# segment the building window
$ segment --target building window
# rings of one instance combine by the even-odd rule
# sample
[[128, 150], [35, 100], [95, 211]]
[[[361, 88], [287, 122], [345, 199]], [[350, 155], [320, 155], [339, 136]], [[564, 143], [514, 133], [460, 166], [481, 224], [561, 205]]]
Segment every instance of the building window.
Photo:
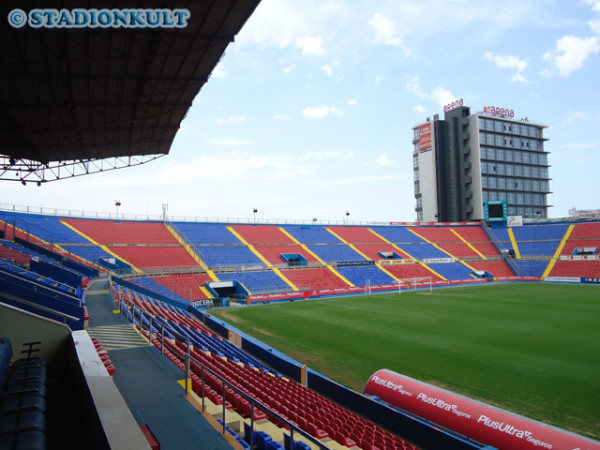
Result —
[[521, 193], [517, 193], [516, 196], [516, 204], [521, 205], [523, 204], [524, 200], [524, 195]]

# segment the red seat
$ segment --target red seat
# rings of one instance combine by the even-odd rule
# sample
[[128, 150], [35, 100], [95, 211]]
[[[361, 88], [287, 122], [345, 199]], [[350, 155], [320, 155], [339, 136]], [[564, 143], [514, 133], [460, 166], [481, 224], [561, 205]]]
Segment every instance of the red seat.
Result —
[[346, 447], [350, 448], [356, 445], [356, 442], [350, 438], [338, 431], [335, 435], [335, 441], [342, 445], [346, 446]]
[[310, 422], [309, 421], [307, 428], [308, 428], [306, 431], [313, 436], [319, 439], [323, 439], [329, 437], [329, 433], [317, 427], [314, 423]]

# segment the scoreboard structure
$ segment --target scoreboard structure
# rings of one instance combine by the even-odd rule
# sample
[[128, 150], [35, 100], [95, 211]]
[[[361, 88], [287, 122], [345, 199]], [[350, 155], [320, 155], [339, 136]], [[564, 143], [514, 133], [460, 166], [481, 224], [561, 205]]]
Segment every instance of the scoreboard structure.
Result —
[[506, 222], [507, 218], [507, 202], [504, 200], [500, 201], [488, 201], [484, 203], [484, 217], [487, 222]]

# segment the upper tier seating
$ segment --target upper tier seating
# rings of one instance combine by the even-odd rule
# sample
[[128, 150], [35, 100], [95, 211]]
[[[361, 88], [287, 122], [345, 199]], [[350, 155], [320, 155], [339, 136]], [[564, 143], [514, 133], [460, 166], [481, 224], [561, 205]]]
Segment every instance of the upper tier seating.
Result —
[[521, 242], [518, 243], [518, 247], [522, 257], [531, 256], [550, 257], [554, 255], [557, 249], [561, 242], [556, 240], [554, 241], [543, 241]]
[[98, 264], [101, 259], [110, 259], [115, 256], [107, 252], [102, 248], [98, 246], [90, 244], [76, 245], [71, 245], [63, 244], [62, 248], [69, 253], [86, 261], [93, 264]]
[[326, 228], [332, 231], [338, 236], [347, 242], [351, 244], [378, 243], [382, 243], [386, 242], [382, 238], [371, 232], [368, 228], [352, 226], [353, 227], [337, 226], [330, 226]]
[[508, 232], [508, 228], [505, 226], [495, 226], [489, 230], [496, 238], [498, 242], [504, 243], [512, 247], [511, 240]]
[[[62, 223], [60, 217], [56, 216], [32, 214], [23, 214], [6, 211], [0, 211], [0, 219], [10, 225], [12, 225], [40, 239], [52, 244], [73, 243], [89, 243], [89, 241]], [[32, 240], [21, 234], [16, 234], [20, 237], [30, 240]]]
[[480, 258], [481, 256], [465, 243], [438, 243], [437, 245], [443, 250], [448, 253], [454, 257], [459, 258]]
[[490, 242], [489, 238], [484, 229], [480, 226], [465, 226], [461, 227], [453, 227], [452, 229], [468, 242], [472, 243], [486, 243]]
[[424, 243], [411, 243], [397, 244], [401, 249], [413, 258], [422, 260], [426, 259], [437, 258], [449, 258], [450, 256], [444, 252], [438, 249], [431, 244], [423, 242]]
[[570, 236], [570, 239], [587, 239], [600, 240], [600, 222], [593, 222], [591, 223], [580, 223], [576, 224], [573, 231]]
[[194, 250], [206, 264], [211, 268], [226, 267], [250, 266], [265, 267], [263, 261], [247, 247], [242, 245], [228, 245], [218, 246], [198, 245], [193, 247]]
[[366, 259], [347, 244], [329, 245], [320, 245], [308, 245], [307, 247], [323, 261], [327, 263], [357, 261], [365, 261]]
[[172, 266], [185, 267], [193, 267], [199, 265], [190, 254], [181, 246], [174, 246], [146, 245], [144, 246], [115, 246], [107, 247], [112, 252], [125, 260], [137, 268], [166, 267]]
[[67, 218], [63, 221], [69, 224], [95, 241], [100, 244], [177, 244], [179, 243], [162, 222], [121, 221], [82, 219]]
[[232, 225], [231, 228], [241, 235], [244, 240], [250, 244], [291, 244], [295, 242], [292, 239], [280, 230], [278, 226], [270, 225], [263, 225], [259, 226], [249, 225]]
[[518, 227], [512, 227], [515, 238], [517, 242], [526, 241], [542, 241], [551, 240], [560, 242], [563, 238], [569, 226], [566, 224], [546, 224], [540, 225], [536, 224], [534, 225], [526, 225]]
[[452, 232], [452, 228], [448, 227], [411, 227], [408, 229], [417, 234], [427, 240], [433, 242], [437, 243], [442, 242], [462, 242], [458, 236]]
[[201, 244], [239, 244], [241, 243], [237, 237], [228, 229], [226, 224], [216, 223], [198, 223], [176, 222], [172, 224], [177, 233], [183, 237], [186, 241], [192, 245]]
[[390, 252], [395, 253], [403, 259], [411, 259], [408, 255], [400, 249], [391, 244], [380, 242], [381, 243], [359, 244], [354, 244], [355, 248], [366, 256], [370, 259], [374, 261], [378, 261], [386, 259], [378, 253], [383, 252]]
[[314, 225], [286, 225], [282, 227], [299, 242], [305, 244], [336, 244], [343, 243], [331, 233], [327, 231], [325, 227]]
[[501, 255], [496, 247], [493, 243], [488, 241], [489, 242], [471, 242], [472, 246], [477, 249], [477, 251], [486, 257], [500, 257]]
[[370, 228], [378, 234], [390, 242], [395, 243], [418, 243], [425, 242], [422, 238], [416, 235], [412, 232], [407, 227], [399, 226], [374, 226]]
[[255, 249], [267, 260], [274, 265], [284, 265], [286, 264], [285, 260], [280, 256], [283, 254], [300, 254], [310, 263], [317, 262], [317, 259], [309, 252], [305, 250], [298, 244], [276, 245], [254, 245]]

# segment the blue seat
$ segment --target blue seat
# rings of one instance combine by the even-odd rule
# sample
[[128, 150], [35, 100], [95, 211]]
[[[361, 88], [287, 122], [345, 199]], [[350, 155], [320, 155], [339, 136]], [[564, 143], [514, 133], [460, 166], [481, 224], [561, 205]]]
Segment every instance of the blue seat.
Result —
[[258, 450], [269, 450], [269, 445], [273, 440], [271, 436], [267, 433], [263, 431], [259, 431], [255, 432], [256, 442], [256, 443]]
[[46, 434], [40, 431], [25, 431], [20, 433], [0, 435], [0, 448], [4, 449], [25, 450], [44, 450], [48, 448]]
[[276, 441], [270, 441], [268, 444], [268, 450], [285, 450], [285, 449], [284, 445]]

